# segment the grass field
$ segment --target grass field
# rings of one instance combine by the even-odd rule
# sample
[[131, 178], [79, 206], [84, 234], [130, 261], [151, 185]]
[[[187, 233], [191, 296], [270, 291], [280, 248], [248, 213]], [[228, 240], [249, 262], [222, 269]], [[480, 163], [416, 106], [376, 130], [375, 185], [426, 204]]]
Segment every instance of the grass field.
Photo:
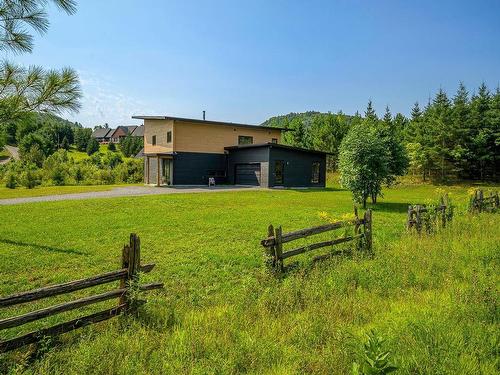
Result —
[[103, 191], [107, 191], [119, 186], [126, 186], [124, 185], [80, 185], [76, 186], [40, 186], [30, 189], [19, 187], [15, 189], [10, 189], [0, 185], [0, 199], [20, 198], [29, 197], [33, 197], [51, 195], [67, 194], [87, 192]]
[[[358, 360], [365, 334], [372, 329], [386, 338], [385, 346], [402, 374], [497, 374], [499, 370], [498, 350], [500, 339], [498, 302], [500, 238], [497, 214], [484, 214], [475, 217], [457, 214], [451, 227], [431, 237], [406, 235], [404, 227], [407, 205], [438, 197], [434, 186], [399, 186], [385, 192], [385, 197], [373, 208], [375, 257], [366, 257], [361, 254], [312, 263], [311, 257], [321, 252], [299, 258], [299, 264], [280, 279], [265, 272], [259, 240], [265, 235], [268, 223], [282, 224], [284, 232], [323, 223], [318, 212], [325, 211], [335, 218], [352, 211], [351, 193], [335, 188], [319, 191], [264, 191], [131, 197], [101, 200], [67, 201], [0, 207], [0, 295], [70, 280], [118, 268], [121, 250], [131, 231], [141, 236], [143, 262], [156, 262], [156, 267], [143, 281], [163, 281], [166, 289], [151, 294], [138, 319], [120, 318], [62, 336], [59, 341], [47, 342], [35, 351], [31, 348], [0, 356], [0, 373], [61, 374], [184, 374], [303, 374], [349, 374], [353, 363]], [[49, 319], [7, 331], [5, 338], [74, 317], [74, 313], [64, 313]], [[455, 204], [464, 205], [467, 187], [448, 187]], [[0, 318], [27, 311], [27, 307], [0, 310]], [[63, 300], [58, 297], [44, 303], [31, 304], [31, 309]], [[86, 313], [110, 305], [103, 302]], [[74, 295], [89, 295], [90, 291]]]

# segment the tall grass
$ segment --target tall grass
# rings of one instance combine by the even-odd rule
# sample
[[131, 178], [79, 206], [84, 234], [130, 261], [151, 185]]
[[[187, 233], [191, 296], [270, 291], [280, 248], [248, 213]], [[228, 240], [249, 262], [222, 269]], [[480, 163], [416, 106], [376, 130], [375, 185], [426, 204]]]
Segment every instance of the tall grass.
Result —
[[[391, 361], [399, 367], [399, 374], [498, 374], [499, 314], [498, 301], [500, 238], [496, 215], [484, 214], [477, 216], [457, 215], [452, 225], [430, 237], [404, 234], [404, 212], [399, 212], [396, 220], [380, 211], [375, 218], [375, 257], [368, 257], [361, 253], [314, 262], [308, 257], [300, 258], [300, 267], [293, 267], [281, 277], [272, 276], [265, 269], [259, 256], [239, 257], [247, 248], [238, 248], [237, 241], [246, 238], [249, 222], [234, 223], [230, 216], [203, 226], [204, 215], [215, 210], [220, 199], [226, 202], [225, 210], [231, 209], [234, 197], [221, 195], [203, 198], [192, 196], [170, 198], [169, 207], [182, 223], [186, 203], [196, 205], [201, 199], [207, 205], [195, 215], [202, 221], [193, 222], [190, 229], [195, 232], [203, 228], [205, 235], [189, 244], [191, 249], [202, 248], [208, 254], [191, 253], [184, 259], [166, 251], [156, 256], [165, 258], [151, 276], [156, 279], [163, 274], [168, 286], [164, 291], [153, 294], [142, 309], [139, 319], [122, 318], [63, 336], [60, 343], [51, 343], [41, 352], [25, 350], [3, 356], [0, 370], [11, 373], [56, 374], [184, 374], [303, 374], [349, 374], [354, 363], [362, 360], [361, 348], [367, 333], [373, 330], [385, 338], [384, 349], [392, 351]], [[296, 210], [306, 212], [322, 193], [307, 193], [299, 198], [292, 192], [284, 192], [277, 200], [287, 198], [297, 204]], [[228, 234], [234, 246], [226, 244], [228, 254], [219, 258], [217, 248], [210, 254], [210, 246], [216, 246], [223, 232]], [[186, 228], [173, 228], [169, 238], [178, 246], [182, 245], [176, 233], [186, 233]], [[134, 203], [145, 203], [143, 198], [128, 201], [124, 210], [131, 210]], [[330, 192], [343, 204], [343, 193]], [[262, 218], [255, 226], [261, 227], [263, 222], [278, 218]], [[246, 215], [258, 208], [241, 208]], [[261, 196], [263, 206], [269, 196]], [[242, 194], [239, 199], [250, 204]], [[258, 251], [253, 244], [250, 253]]]

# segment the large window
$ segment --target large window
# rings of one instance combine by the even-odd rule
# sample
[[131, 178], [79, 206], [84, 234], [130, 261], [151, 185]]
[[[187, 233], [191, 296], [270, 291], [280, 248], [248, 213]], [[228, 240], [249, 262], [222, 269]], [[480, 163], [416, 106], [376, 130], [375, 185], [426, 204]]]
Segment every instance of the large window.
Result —
[[238, 139], [238, 144], [241, 145], [253, 144], [253, 137], [251, 136], [239, 136]]
[[153, 135], [152, 138], [152, 145], [155, 146], [156, 144], [156, 135]]
[[171, 143], [172, 141], [172, 131], [168, 131], [167, 134], [167, 143]]
[[311, 183], [319, 183], [320, 181], [320, 162], [313, 162], [312, 165], [312, 170]]
[[280, 160], [276, 160], [278, 161], [275, 161], [275, 182], [274, 180], [275, 185], [282, 185], [284, 182], [284, 161]]

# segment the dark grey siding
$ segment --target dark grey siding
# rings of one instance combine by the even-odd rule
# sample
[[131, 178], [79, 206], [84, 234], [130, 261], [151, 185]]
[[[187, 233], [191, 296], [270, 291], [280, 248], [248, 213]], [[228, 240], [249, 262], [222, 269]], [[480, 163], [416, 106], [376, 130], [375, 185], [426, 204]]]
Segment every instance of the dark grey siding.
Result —
[[236, 165], [240, 164], [255, 163], [261, 163], [261, 187], [268, 187], [268, 179], [269, 177], [267, 164], [269, 160], [269, 147], [260, 147], [258, 148], [252, 148], [235, 150], [231, 150], [228, 156], [228, 170], [227, 168], [228, 183], [232, 184], [236, 183], [235, 177]]
[[[210, 171], [226, 171], [227, 163], [227, 156], [224, 154], [200, 153], [179, 152], [175, 154], [173, 162], [173, 185], [201, 185], [208, 184], [208, 175]], [[227, 182], [225, 177], [216, 177], [216, 184]]]
[[[269, 172], [269, 187], [277, 186], [275, 183], [275, 161], [280, 160], [284, 161], [284, 183], [278, 186], [291, 187], [310, 187], [314, 186], [321, 187], [325, 187], [326, 173], [326, 155], [322, 154], [306, 152], [298, 150], [292, 150], [274, 147], [270, 147]], [[312, 166], [313, 162], [320, 162], [320, 176], [319, 183], [315, 184], [311, 182], [312, 174]]]

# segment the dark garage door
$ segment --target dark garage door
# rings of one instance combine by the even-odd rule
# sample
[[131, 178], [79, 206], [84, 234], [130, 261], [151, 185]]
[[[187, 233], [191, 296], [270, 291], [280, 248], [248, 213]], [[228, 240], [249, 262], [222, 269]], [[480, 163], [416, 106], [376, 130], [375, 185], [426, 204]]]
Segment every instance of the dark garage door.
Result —
[[235, 174], [235, 183], [238, 185], [247, 185], [260, 186], [261, 176], [260, 163], [253, 163], [251, 164], [237, 164]]

